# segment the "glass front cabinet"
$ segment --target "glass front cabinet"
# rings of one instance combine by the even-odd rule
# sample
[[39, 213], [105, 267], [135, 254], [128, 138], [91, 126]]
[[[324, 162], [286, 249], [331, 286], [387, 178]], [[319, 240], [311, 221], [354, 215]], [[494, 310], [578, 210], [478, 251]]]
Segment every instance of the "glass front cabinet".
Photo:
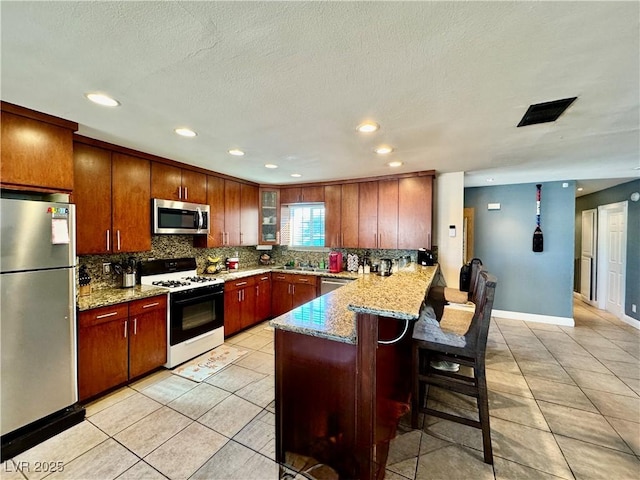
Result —
[[280, 236], [279, 227], [280, 229], [279, 214], [279, 189], [260, 188], [260, 211], [259, 220], [260, 244], [269, 245], [279, 244]]

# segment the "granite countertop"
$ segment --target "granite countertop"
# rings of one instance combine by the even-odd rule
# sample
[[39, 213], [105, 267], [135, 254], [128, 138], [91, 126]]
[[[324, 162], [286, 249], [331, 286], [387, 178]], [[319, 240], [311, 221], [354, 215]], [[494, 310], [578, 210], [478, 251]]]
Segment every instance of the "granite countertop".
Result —
[[110, 288], [92, 291], [90, 295], [77, 297], [77, 304], [80, 311], [83, 311], [92, 309], [136, 300], [155, 296], [168, 293], [169, 289], [160, 287], [141, 285], [137, 285], [132, 288]]
[[263, 267], [256, 267], [237, 270], [219, 272], [219, 273], [206, 276], [212, 276], [221, 278], [227, 281], [231, 281], [246, 277], [270, 272], [273, 273], [284, 273], [298, 275], [311, 275], [320, 277], [343, 278], [351, 278], [355, 279], [363, 276], [354, 272], [348, 272], [344, 271], [339, 273], [333, 273], [322, 270], [305, 270], [292, 268], [292, 269], [273, 266], [265, 266]]
[[305, 304], [272, 320], [270, 325], [276, 328], [352, 344], [357, 344], [356, 327], [355, 323], [356, 313], [368, 313], [405, 320], [414, 320], [418, 318], [421, 306], [427, 291], [436, 275], [439, 266], [422, 267], [414, 264], [385, 278], [374, 274], [358, 275], [355, 281]]

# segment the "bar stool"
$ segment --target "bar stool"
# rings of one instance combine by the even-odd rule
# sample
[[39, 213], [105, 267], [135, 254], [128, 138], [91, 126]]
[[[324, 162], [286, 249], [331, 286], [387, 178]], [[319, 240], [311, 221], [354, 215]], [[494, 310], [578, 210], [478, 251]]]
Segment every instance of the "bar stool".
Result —
[[427, 300], [433, 307], [437, 318], [440, 321], [444, 313], [444, 308], [448, 303], [461, 304], [465, 304], [470, 301], [475, 304], [474, 297], [475, 287], [479, 273], [482, 268], [482, 263], [480, 259], [474, 258], [471, 262], [471, 275], [469, 288], [468, 292], [454, 288], [442, 286], [434, 286], [429, 289]]
[[[418, 428], [418, 413], [424, 413], [481, 429], [483, 440], [484, 462], [492, 465], [493, 459], [490, 430], [488, 400], [485, 371], [485, 357], [488, 332], [497, 281], [494, 276], [481, 269], [475, 287], [476, 300], [474, 313], [466, 333], [462, 334], [444, 330], [436, 319], [421, 315], [414, 327], [412, 344], [413, 384], [411, 404], [412, 412], [411, 416], [412, 428]], [[430, 385], [476, 398], [478, 409], [478, 421], [454, 415], [427, 407], [428, 394]], [[431, 366], [431, 361], [446, 361], [468, 366], [473, 370], [473, 376], [439, 370]]]

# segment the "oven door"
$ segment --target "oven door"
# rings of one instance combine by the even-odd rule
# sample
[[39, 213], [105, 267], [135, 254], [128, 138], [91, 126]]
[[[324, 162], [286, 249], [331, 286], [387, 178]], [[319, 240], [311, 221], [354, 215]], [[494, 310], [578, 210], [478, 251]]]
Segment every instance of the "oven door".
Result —
[[190, 339], [224, 326], [224, 284], [207, 286], [171, 293], [170, 298], [170, 345], [176, 345]]

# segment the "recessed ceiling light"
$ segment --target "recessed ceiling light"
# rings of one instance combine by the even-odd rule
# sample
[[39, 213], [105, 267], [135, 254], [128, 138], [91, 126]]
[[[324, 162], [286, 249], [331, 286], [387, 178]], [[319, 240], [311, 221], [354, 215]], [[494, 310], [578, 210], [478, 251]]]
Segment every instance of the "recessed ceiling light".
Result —
[[583, 191], [583, 187], [579, 187], [578, 186], [577, 191]]
[[291, 177], [298, 178], [302, 177], [302, 175], [298, 173], [293, 173], [292, 172]]
[[278, 165], [272, 164], [265, 164], [266, 169], [267, 168], [272, 169], [278, 168]]
[[198, 136], [196, 132], [192, 130], [187, 128], [181, 127], [182, 128], [177, 128], [174, 130], [176, 134], [186, 137], [193, 137]]
[[114, 107], [120, 105], [120, 102], [104, 94], [98, 93], [88, 93], [84, 95], [86, 98], [95, 103], [104, 106]]
[[398, 167], [402, 165], [404, 163], [400, 161], [393, 161], [388, 163], [388, 166], [393, 167]]
[[487, 178], [486, 181], [489, 182], [493, 182], [494, 180], [494, 178]]
[[245, 152], [239, 149], [236, 148], [228, 150], [228, 153], [235, 156], [244, 156], [245, 154]]
[[385, 145], [384, 145], [374, 149], [375, 153], [383, 155], [386, 154], [391, 153], [393, 150], [393, 148], [389, 146]]
[[377, 131], [380, 127], [377, 123], [373, 122], [365, 122], [359, 125], [358, 124], [357, 131], [358, 131], [362, 133], [371, 133]]

